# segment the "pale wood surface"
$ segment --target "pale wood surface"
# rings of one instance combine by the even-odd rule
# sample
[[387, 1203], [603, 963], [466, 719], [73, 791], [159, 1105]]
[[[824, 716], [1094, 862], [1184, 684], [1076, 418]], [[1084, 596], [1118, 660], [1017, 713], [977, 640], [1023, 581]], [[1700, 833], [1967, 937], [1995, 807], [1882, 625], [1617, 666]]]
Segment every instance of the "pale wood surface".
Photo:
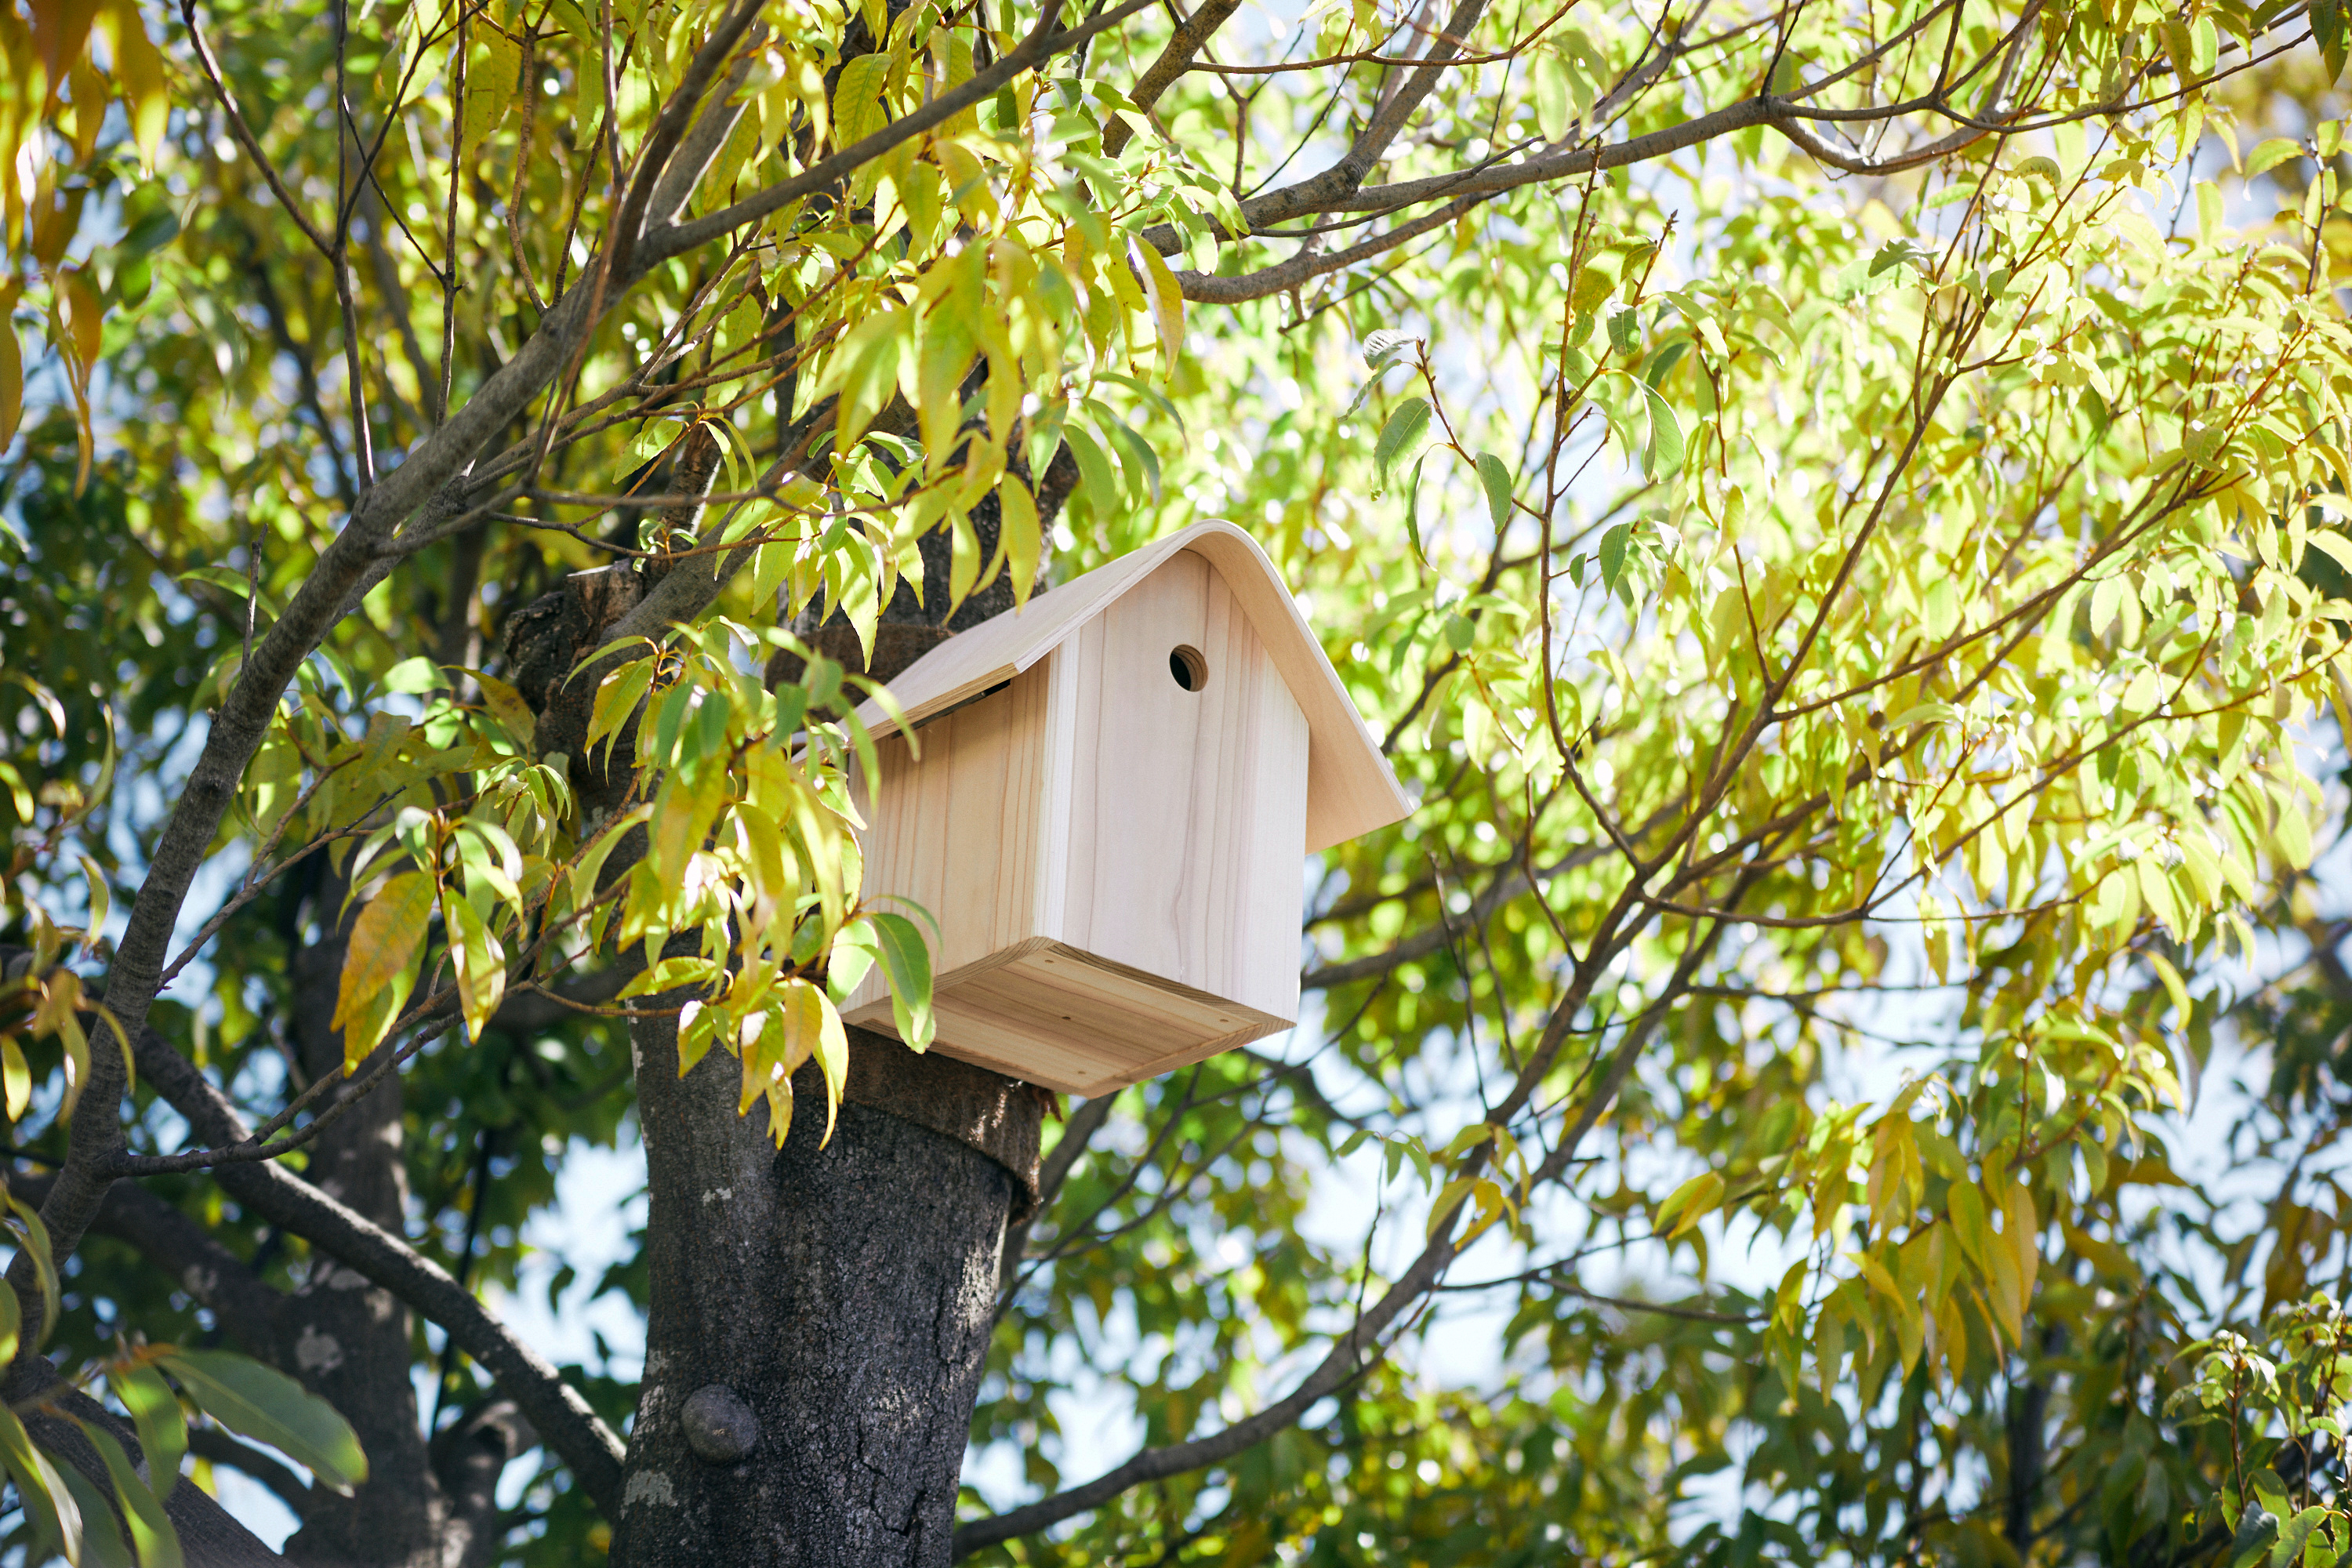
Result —
[[[1225, 579], [1306, 716], [1310, 734], [1309, 791], [1302, 846], [1309, 853], [1398, 821], [1413, 808], [1276, 569], [1254, 539], [1229, 522], [1214, 521], [1194, 525], [1034, 598], [1024, 610], [997, 616], [949, 640], [901, 675], [889, 688], [911, 725], [1036, 665], [1168, 559], [1185, 550], [1200, 554]], [[888, 723], [877, 706], [868, 702], [861, 714], [872, 726]]]
[[[941, 975], [1037, 936], [1041, 878], [1057, 856], [1048, 846], [1045, 771], [1049, 755], [1048, 669], [1016, 677], [1006, 690], [937, 719], [920, 730], [921, 762], [911, 762], [906, 739], [897, 734], [877, 743], [878, 791], [858, 772], [852, 784], [870, 827], [863, 841], [866, 861], [862, 896], [926, 922], [895, 898], [920, 907], [939, 927], [923, 931]], [[886, 984], [877, 965], [849, 1000], [853, 1011], [880, 997], [887, 1014]]]
[[[933, 1049], [1060, 1092], [1091, 1097], [1287, 1028], [1290, 1021], [1263, 1015], [1111, 964], [1050, 941], [1037, 940], [941, 978], [938, 997], [939, 1037]], [[892, 1033], [887, 998], [845, 1011], [849, 1023]]]
[[[1061, 919], [1041, 931], [1087, 952], [1287, 1019], [1297, 1008], [1302, 888], [1299, 862], [1309, 738], [1302, 712], [1224, 580], [1194, 552], [1178, 552], [1133, 586], [1054, 655], [1056, 729], [1072, 765], [1066, 810], [1068, 864]], [[1185, 691], [1169, 671], [1171, 650], [1183, 645], [1204, 655], [1208, 676], [1202, 690]]]

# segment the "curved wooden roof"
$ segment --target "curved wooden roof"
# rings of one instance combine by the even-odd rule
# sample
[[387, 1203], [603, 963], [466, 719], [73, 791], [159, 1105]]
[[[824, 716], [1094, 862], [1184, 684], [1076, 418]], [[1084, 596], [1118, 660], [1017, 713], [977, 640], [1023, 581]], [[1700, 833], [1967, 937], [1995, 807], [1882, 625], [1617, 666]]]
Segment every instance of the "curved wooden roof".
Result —
[[[1030, 668], [1099, 615], [1164, 561], [1187, 549], [1206, 558], [1240, 603], [1307, 719], [1309, 730], [1309, 773], [1305, 851], [1319, 850], [1399, 821], [1414, 809], [1276, 568], [1255, 540], [1228, 521], [1198, 523], [1032, 598], [1024, 610], [1003, 614], [945, 641], [889, 685], [910, 728]], [[878, 735], [896, 729], [871, 700], [859, 712]]]

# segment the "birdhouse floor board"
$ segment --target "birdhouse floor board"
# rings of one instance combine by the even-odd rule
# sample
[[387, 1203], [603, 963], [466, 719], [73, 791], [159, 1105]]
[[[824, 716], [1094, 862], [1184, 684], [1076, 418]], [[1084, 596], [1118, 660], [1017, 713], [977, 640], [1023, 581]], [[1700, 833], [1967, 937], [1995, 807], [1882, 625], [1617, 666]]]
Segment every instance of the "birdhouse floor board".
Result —
[[[1040, 940], [1024, 943], [940, 978], [935, 984], [936, 1050], [1055, 1090], [1091, 1097], [1287, 1028], [1292, 1022], [1138, 973], [1060, 943]], [[852, 1012], [849, 1022], [895, 1034], [887, 1001]]]

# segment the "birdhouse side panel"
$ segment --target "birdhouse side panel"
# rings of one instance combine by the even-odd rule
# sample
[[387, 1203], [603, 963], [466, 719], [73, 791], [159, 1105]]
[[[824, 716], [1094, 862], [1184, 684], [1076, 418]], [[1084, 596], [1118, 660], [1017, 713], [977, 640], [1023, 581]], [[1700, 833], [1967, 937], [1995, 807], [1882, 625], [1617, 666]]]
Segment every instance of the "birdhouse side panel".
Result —
[[[1036, 938], [1037, 887], [1045, 855], [1048, 672], [1042, 668], [1016, 677], [1007, 688], [948, 713], [918, 729], [920, 760], [911, 758], [905, 737], [894, 737], [879, 744], [880, 787], [860, 795], [868, 824], [861, 899], [914, 919], [932, 950], [934, 973], [942, 976]], [[843, 1010], [852, 1015], [888, 997], [879, 968], [866, 978]]]
[[1222, 576], [1197, 553], [1171, 557], [1055, 654], [1057, 730], [1068, 737], [1067, 850], [1057, 934], [1069, 947], [1285, 1020], [1295, 1017], [1308, 739], [1305, 717]]

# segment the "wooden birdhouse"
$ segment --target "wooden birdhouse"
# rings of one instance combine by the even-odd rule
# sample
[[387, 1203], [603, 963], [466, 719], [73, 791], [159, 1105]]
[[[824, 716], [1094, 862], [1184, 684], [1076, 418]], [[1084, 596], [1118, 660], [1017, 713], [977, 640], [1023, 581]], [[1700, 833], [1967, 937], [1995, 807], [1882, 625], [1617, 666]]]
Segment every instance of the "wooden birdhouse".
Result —
[[[1412, 806], [1267, 556], [1235, 526], [1203, 522], [1062, 585], [940, 645], [891, 683], [907, 727], [919, 732], [919, 761], [894, 728], [879, 749], [879, 780], [858, 782], [867, 821], [864, 898], [909, 900], [934, 917], [936, 1049], [1055, 1090], [1093, 1097], [1290, 1027], [1298, 1009], [1304, 856], [1400, 820]], [[893, 1034], [892, 1011], [877, 969], [843, 1009], [850, 1023]], [[887, 722], [871, 703], [863, 715], [882, 734]]]

